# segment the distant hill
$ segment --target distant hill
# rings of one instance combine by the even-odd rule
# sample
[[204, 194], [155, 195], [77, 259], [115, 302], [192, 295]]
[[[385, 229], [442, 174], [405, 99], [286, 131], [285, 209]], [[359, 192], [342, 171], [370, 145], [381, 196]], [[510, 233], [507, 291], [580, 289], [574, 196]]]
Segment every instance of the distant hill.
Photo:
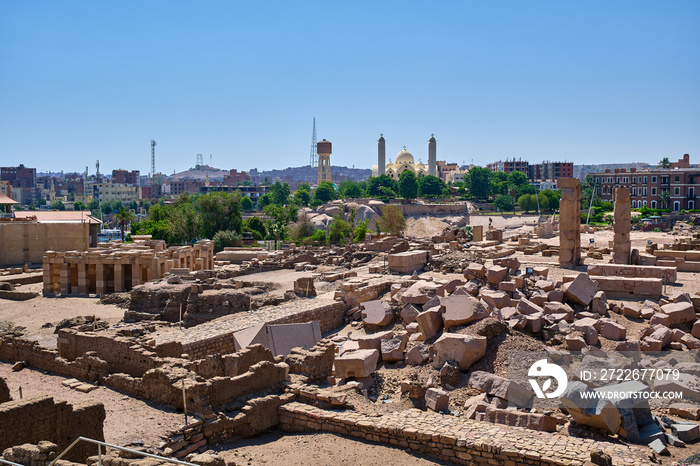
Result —
[[228, 170], [223, 170], [205, 165], [199, 165], [182, 172], [176, 173], [168, 177], [172, 180], [188, 179], [205, 180], [208, 173], [210, 181], [222, 181], [224, 176], [230, 173]]
[[[290, 177], [301, 182], [313, 182], [317, 181], [318, 175], [318, 168], [309, 165], [300, 167], [290, 167], [278, 170], [258, 171], [256, 178], [261, 182], [268, 178], [273, 181], [278, 178], [281, 180], [286, 177]], [[358, 169], [331, 165], [331, 179], [336, 179], [339, 177], [345, 177], [352, 180], [361, 181], [368, 179], [372, 173], [371, 169]]]

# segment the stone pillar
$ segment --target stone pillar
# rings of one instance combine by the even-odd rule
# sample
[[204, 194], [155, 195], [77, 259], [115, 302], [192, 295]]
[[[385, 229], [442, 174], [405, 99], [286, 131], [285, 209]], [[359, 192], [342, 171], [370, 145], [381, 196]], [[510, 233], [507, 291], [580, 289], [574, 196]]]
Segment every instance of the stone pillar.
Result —
[[77, 290], [79, 294], [88, 294], [88, 289], [87, 264], [82, 261], [77, 263], [78, 275], [78, 288]]
[[96, 264], [96, 295], [101, 296], [104, 292], [105, 288], [104, 273], [104, 264], [98, 260]]
[[630, 235], [631, 223], [631, 211], [630, 190], [626, 187], [618, 187], [614, 189], [614, 242], [612, 256], [612, 262], [616, 264], [622, 264], [627, 265], [630, 263], [631, 243]]
[[483, 241], [483, 225], [477, 225], [472, 227], [472, 231], [473, 235], [472, 241], [477, 242]]
[[561, 190], [560, 207], [560, 224], [559, 228], [560, 234], [560, 244], [559, 261], [561, 267], [574, 267], [581, 264], [580, 233], [580, 217], [581, 213], [580, 204], [581, 191], [580, 187], [579, 180], [575, 178], [558, 178], [557, 185]]
[[52, 268], [52, 264], [45, 261], [43, 264], [43, 294], [45, 295], [49, 294], [53, 294], [54, 290], [53, 277]]
[[63, 296], [69, 293], [70, 285], [70, 264], [64, 263], [59, 264], [60, 270], [60, 278], [61, 282], [60, 291]]
[[386, 161], [385, 154], [385, 140], [382, 133], [378, 141], [378, 165], [377, 176], [381, 176], [381, 175], [385, 174]]
[[141, 284], [142, 282], [142, 277], [141, 260], [135, 260], [132, 264], [132, 269], [131, 286], [132, 288]]
[[436, 151], [436, 141], [433, 134], [429, 140], [428, 161], [428, 174], [432, 176], [438, 176], [437, 170]]
[[204, 259], [200, 257], [201, 258], [196, 258], [194, 261], [194, 269], [195, 271], [204, 270]]
[[115, 259], [114, 268], [114, 291], [115, 293], [124, 291], [124, 287], [123, 268], [121, 262]]

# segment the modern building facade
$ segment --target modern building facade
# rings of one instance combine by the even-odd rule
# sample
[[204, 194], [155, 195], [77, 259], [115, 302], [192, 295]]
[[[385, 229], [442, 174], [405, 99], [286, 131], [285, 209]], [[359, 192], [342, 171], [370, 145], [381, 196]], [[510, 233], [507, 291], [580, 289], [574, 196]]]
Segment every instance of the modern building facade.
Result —
[[700, 192], [700, 168], [689, 168], [689, 157], [687, 153], [682, 160], [672, 165], [679, 168], [662, 169], [662, 168], [640, 171], [634, 168], [628, 170], [623, 168], [611, 170], [606, 168], [605, 172], [589, 174], [594, 178], [596, 194], [606, 201], [612, 201], [615, 187], [630, 187], [630, 196], [632, 208], [648, 207], [653, 209], [692, 210], [699, 208], [698, 199]]

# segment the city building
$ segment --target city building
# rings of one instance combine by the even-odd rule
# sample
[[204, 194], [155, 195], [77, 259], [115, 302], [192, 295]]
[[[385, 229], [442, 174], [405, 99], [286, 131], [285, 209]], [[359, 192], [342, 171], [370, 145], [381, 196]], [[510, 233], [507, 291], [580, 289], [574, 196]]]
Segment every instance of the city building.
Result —
[[112, 183], [96, 183], [92, 185], [92, 194], [93, 198], [99, 200], [100, 202], [116, 200], [121, 200], [125, 205], [133, 201], [140, 201], [142, 198], [142, 192], [140, 187], [131, 185]]
[[624, 168], [612, 169], [607, 169], [603, 172], [589, 174], [594, 178], [596, 194], [606, 201], [613, 201], [614, 187], [628, 187], [630, 191], [631, 207], [635, 208], [648, 207], [654, 209], [670, 209], [674, 211], [697, 209], [697, 196], [700, 192], [700, 168], [690, 168], [689, 155], [685, 154], [683, 158], [671, 166], [675, 168], [666, 169], [658, 168], [640, 171], [635, 168], [628, 170]]
[[498, 161], [487, 165], [487, 168], [494, 172], [503, 172], [509, 174], [515, 171], [519, 171], [529, 176], [529, 162], [518, 159], [513, 158], [512, 160]]
[[441, 179], [446, 182], [453, 181], [453, 173], [459, 171], [459, 167], [457, 163], [448, 163], [445, 161], [437, 161], [437, 175]]
[[16, 167], [0, 167], [0, 181], [9, 181], [11, 186], [15, 188], [34, 188], [36, 184], [36, 168], [28, 168], [21, 164]]
[[223, 181], [223, 185], [233, 186], [240, 182], [245, 181], [251, 181], [251, 176], [244, 171], [239, 172], [235, 169], [231, 169], [228, 175], [224, 175]]
[[378, 141], [378, 165], [372, 166], [372, 176], [377, 176], [384, 174], [393, 179], [398, 179], [401, 173], [407, 170], [410, 170], [417, 175], [421, 174], [439, 176], [439, 164], [436, 160], [437, 149], [436, 148], [436, 140], [432, 134], [428, 142], [428, 167], [419, 160], [416, 164], [413, 156], [405, 147], [398, 153], [394, 162], [385, 163], [385, 140], [382, 133]]
[[168, 182], [169, 188], [169, 192], [168, 193], [172, 196], [180, 195], [186, 192], [190, 193], [194, 193], [199, 192], [201, 188], [206, 188], [206, 184], [204, 180], [186, 179], [180, 179], [182, 180], [172, 181]]
[[235, 186], [219, 185], [221, 186], [199, 187], [199, 193], [216, 192], [220, 191], [229, 192], [241, 191], [241, 194], [250, 198], [255, 204], [261, 196], [268, 193], [270, 191], [270, 187], [266, 185], [254, 186]]
[[548, 179], [569, 178], [573, 177], [573, 162], [551, 162], [547, 161], [539, 164], [539, 168], [535, 168], [535, 175], [539, 172], [539, 176], [534, 176], [530, 178], [534, 180], [539, 179], [545, 180]]
[[119, 184], [135, 185], [139, 186], [140, 170], [129, 171], [121, 169], [117, 170], [112, 170], [112, 183]]

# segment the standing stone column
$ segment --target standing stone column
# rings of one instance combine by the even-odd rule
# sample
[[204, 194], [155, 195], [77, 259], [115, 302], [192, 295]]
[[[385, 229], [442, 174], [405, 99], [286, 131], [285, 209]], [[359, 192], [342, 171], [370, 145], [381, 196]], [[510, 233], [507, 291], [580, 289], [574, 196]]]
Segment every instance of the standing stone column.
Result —
[[98, 262], [96, 264], [96, 279], [95, 277], [96, 285], [96, 295], [101, 296], [104, 292], [105, 288], [104, 273], [104, 265], [98, 258]]
[[614, 238], [612, 258], [613, 263], [627, 265], [630, 263], [631, 243], [630, 235], [631, 223], [631, 211], [630, 190], [626, 187], [619, 187], [614, 189]]
[[60, 291], [62, 295], [66, 295], [69, 293], [70, 285], [70, 277], [71, 279], [70, 270], [70, 264], [64, 263], [60, 263], [59, 268], [60, 266], [60, 279], [61, 283], [60, 287]]
[[580, 205], [581, 192], [579, 180], [575, 178], [557, 178], [558, 188], [561, 188], [560, 208], [560, 244], [559, 261], [561, 267], [574, 267], [581, 264], [580, 233], [581, 212]]
[[53, 272], [53, 268], [52, 264], [45, 259], [43, 263], [43, 294], [45, 295], [54, 293]]
[[123, 266], [119, 259], [115, 259], [113, 277], [114, 275], [114, 292], [116, 293], [123, 292], [124, 290]]
[[78, 294], [88, 294], [87, 266], [83, 261], [77, 263], [78, 281]]

